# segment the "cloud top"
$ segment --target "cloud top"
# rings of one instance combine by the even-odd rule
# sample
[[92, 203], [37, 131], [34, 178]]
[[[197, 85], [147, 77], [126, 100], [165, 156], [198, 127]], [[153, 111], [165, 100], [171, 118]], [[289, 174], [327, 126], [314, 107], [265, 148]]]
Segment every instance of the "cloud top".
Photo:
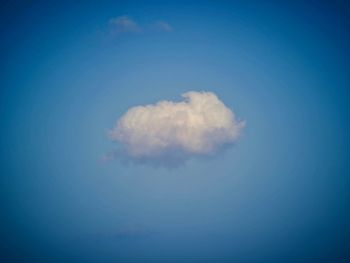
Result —
[[156, 160], [163, 159], [167, 157], [174, 158], [187, 159], [180, 156], [184, 155], [188, 156], [197, 155], [209, 155], [214, 153], [223, 146], [229, 144], [236, 142], [244, 126], [244, 122], [237, 121], [233, 112], [221, 102], [217, 96], [211, 92], [200, 92], [193, 91], [182, 94], [184, 101], [179, 102], [163, 101], [150, 105], [132, 107], [120, 118], [115, 126], [110, 132], [111, 139], [118, 142], [123, 145], [124, 152], [129, 158], [143, 160], [141, 159]]

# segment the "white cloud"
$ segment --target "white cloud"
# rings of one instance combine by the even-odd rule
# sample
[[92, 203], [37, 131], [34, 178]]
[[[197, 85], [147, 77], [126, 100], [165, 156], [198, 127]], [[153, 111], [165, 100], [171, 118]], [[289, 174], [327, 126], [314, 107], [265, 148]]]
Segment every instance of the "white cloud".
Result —
[[170, 24], [164, 21], [155, 21], [145, 25], [137, 23], [137, 22], [128, 16], [124, 15], [125, 16], [120, 16], [113, 18], [110, 19], [108, 25], [108, 31], [110, 35], [114, 37], [118, 37], [121, 35], [129, 33], [146, 33], [154, 31], [157, 32], [171, 32], [173, 29]]
[[109, 27], [111, 35], [116, 36], [121, 35], [119, 34], [134, 32], [139, 32], [141, 29], [139, 25], [133, 20], [127, 16], [118, 16], [120, 17], [113, 18], [109, 20]]
[[[111, 139], [120, 143], [123, 147], [123, 153], [128, 159], [160, 162], [160, 160], [165, 160], [176, 163], [182, 162], [191, 156], [211, 155], [224, 146], [236, 142], [245, 123], [237, 120], [233, 112], [221, 102], [215, 94], [211, 92], [200, 92], [192, 91], [183, 94], [184, 101], [179, 102], [163, 101], [150, 105], [132, 107], [119, 119], [115, 126], [110, 132]], [[113, 154], [118, 158], [119, 154]]]
[[169, 32], [173, 31], [173, 29], [170, 25], [170, 24], [164, 21], [157, 21], [152, 24], [152, 29], [156, 31], [163, 32]]

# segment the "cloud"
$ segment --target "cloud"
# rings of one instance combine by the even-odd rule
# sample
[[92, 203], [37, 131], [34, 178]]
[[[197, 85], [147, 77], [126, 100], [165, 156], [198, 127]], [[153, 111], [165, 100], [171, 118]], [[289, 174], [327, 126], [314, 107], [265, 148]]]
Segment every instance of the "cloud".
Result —
[[140, 26], [133, 20], [127, 16], [118, 16], [120, 17], [113, 18], [109, 20], [109, 31], [111, 35], [116, 36], [117, 36], [124, 33], [131, 33], [140, 32], [141, 30]]
[[130, 17], [125, 15], [121, 16], [120, 16], [113, 18], [110, 19], [108, 25], [108, 30], [110, 35], [114, 37], [119, 37], [120, 35], [129, 34], [134, 33], [132, 34], [141, 33], [145, 33], [153, 31], [158, 32], [170, 32], [174, 29], [170, 26], [170, 24], [164, 21], [155, 21], [151, 23], [148, 25], [141, 25], [134, 20]]
[[126, 161], [130, 160], [136, 162], [170, 166], [176, 166], [185, 162], [189, 157], [196, 156], [209, 156], [214, 154], [227, 145], [231, 145], [238, 140], [245, 123], [237, 120], [233, 112], [221, 102], [217, 96], [211, 92], [200, 92], [192, 91], [182, 94], [184, 101], [179, 102], [163, 101], [150, 105], [132, 107], [118, 120], [115, 126], [110, 132], [110, 138], [122, 145], [121, 150], [115, 152], [107, 157], [111, 159], [120, 159]]
[[170, 25], [170, 24], [164, 21], [157, 21], [153, 23], [151, 27], [152, 27], [153, 30], [160, 32], [169, 32], [173, 31], [173, 29]]

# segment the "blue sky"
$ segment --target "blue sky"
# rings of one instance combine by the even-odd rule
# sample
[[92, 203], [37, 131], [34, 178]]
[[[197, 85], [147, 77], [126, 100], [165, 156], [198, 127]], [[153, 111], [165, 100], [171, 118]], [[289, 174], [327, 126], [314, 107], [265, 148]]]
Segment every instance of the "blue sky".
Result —
[[[349, 6], [343, 1], [299, 2], [292, 1], [278, 2], [244, 1], [215, 3], [211, 1], [133, 2], [46, 3], [32, 2], [4, 3], [1, 13], [0, 73], [1, 159], [1, 179], [4, 220], [2, 235], [6, 252], [4, 257], [21, 261], [110, 262], [274, 262], [347, 261], [350, 232], [349, 126], [350, 42]], [[186, 164], [175, 169], [156, 168], [148, 165], [124, 164], [117, 160], [104, 164], [99, 161], [103, 155], [119, 146], [108, 138], [108, 132], [130, 107], [149, 104], [162, 100], [180, 101], [182, 92], [203, 90], [214, 92], [246, 125], [239, 140], [233, 147], [210, 158], [189, 160]], [[137, 24], [137, 29], [111, 35], [110, 20], [124, 15]], [[170, 26], [167, 30], [153, 26], [160, 21]]]

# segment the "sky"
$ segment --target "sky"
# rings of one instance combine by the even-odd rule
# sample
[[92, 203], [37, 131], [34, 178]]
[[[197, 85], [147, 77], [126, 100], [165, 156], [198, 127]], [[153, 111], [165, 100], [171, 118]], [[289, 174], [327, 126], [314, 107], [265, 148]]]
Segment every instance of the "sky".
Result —
[[4, 1], [0, 8], [0, 111], [1, 252], [1, 262], [315, 262], [349, 262], [350, 256], [350, 138], [349, 110], [350, 96], [350, 6], [344, 1], [51, 1]]

